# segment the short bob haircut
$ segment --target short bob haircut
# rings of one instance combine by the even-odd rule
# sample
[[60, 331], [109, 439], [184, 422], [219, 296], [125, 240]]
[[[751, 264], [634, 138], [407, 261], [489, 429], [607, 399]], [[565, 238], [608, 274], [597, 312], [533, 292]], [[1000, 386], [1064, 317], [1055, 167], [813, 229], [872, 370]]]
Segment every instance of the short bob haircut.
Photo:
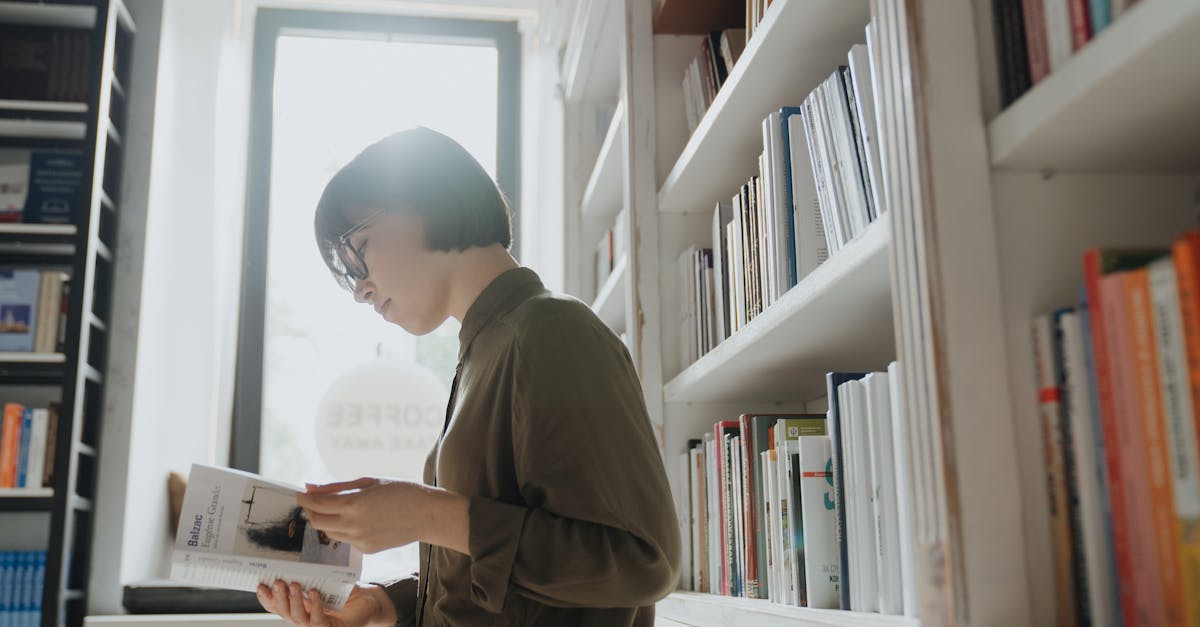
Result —
[[423, 126], [395, 133], [367, 147], [337, 173], [327, 184], [316, 208], [314, 223], [316, 242], [323, 260], [340, 283], [349, 289], [354, 289], [337, 255], [340, 236], [374, 213], [384, 211], [419, 215], [425, 229], [425, 244], [428, 249], [447, 252], [498, 244], [509, 250], [511, 244], [511, 221], [508, 201], [493, 179], [464, 148], [447, 136]]

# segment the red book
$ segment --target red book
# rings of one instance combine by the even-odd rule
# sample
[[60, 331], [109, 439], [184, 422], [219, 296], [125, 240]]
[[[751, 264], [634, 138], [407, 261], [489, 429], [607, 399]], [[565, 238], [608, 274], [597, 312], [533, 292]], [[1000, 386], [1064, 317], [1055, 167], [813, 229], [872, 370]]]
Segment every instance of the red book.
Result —
[[1025, 25], [1025, 35], [1029, 64], [1031, 82], [1035, 84], [1050, 73], [1050, 64], [1044, 13], [1044, 0], [1023, 0], [1023, 17]]
[[1092, 38], [1092, 34], [1089, 9], [1088, 4], [1088, 0], [1069, 0], [1069, 8], [1071, 23], [1073, 50], [1078, 50], [1082, 47]]
[[1197, 433], [1200, 434], [1200, 231], [1189, 231], [1179, 238], [1173, 246], [1173, 256], [1178, 286], [1183, 325], [1190, 389], [1196, 422]]
[[1108, 325], [1101, 297], [1100, 280], [1103, 275], [1116, 270], [1144, 265], [1162, 253], [1158, 250], [1135, 250], [1129, 251], [1094, 249], [1086, 252], [1083, 259], [1086, 294], [1089, 307], [1091, 333], [1101, 427], [1105, 444], [1104, 449], [1110, 503], [1114, 554], [1118, 580], [1129, 585], [1118, 585], [1124, 624], [1136, 625], [1134, 610], [1136, 599], [1133, 582], [1133, 567], [1124, 479], [1121, 439], [1118, 428], [1118, 416], [1113, 395], [1112, 369], [1108, 339]]

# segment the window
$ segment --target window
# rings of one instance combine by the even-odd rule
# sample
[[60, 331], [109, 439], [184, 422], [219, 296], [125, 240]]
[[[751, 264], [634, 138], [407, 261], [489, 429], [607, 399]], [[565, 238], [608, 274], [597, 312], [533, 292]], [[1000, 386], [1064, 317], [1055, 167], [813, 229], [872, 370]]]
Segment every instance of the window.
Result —
[[[327, 180], [363, 148], [392, 132], [421, 124], [451, 136], [466, 147], [498, 181], [516, 208], [517, 41], [515, 24], [274, 10], [259, 12], [255, 51], [251, 149], [237, 379], [231, 459], [234, 466], [290, 482], [341, 480], [369, 474], [420, 480], [423, 461], [443, 425], [446, 399], [458, 352], [458, 324], [452, 320], [429, 336], [415, 337], [386, 322], [335, 284], [317, 253], [313, 236], [313, 210]], [[416, 546], [367, 560], [363, 577], [370, 578], [416, 569]]]

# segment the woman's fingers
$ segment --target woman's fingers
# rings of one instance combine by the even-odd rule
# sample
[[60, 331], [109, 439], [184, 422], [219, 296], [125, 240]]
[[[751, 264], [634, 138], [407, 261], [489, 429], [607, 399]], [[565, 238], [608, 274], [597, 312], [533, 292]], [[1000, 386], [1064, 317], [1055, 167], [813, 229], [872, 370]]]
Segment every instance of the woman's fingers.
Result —
[[301, 587], [296, 583], [291, 583], [288, 587], [288, 593], [289, 611], [293, 621], [298, 624], [309, 625], [309, 615], [304, 605], [301, 595]]
[[310, 524], [319, 530], [328, 533], [342, 531], [342, 522], [341, 517], [336, 514], [324, 514], [309, 510], [305, 510], [304, 513]]
[[314, 627], [326, 627], [330, 624], [319, 595], [315, 589], [311, 589], [305, 592], [305, 601], [310, 610], [309, 614], [310, 624]]

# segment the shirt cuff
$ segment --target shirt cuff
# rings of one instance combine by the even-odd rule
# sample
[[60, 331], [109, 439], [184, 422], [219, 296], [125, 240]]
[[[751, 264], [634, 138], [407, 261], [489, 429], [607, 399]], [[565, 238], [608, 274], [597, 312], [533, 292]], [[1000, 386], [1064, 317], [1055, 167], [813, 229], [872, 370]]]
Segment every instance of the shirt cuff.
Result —
[[415, 624], [415, 619], [419, 580], [416, 572], [411, 575], [403, 578], [374, 583], [383, 588], [395, 609], [397, 617], [395, 625], [407, 627]]
[[526, 518], [529, 512], [528, 508], [505, 503], [484, 497], [472, 496], [469, 503], [468, 544], [470, 560], [471, 600], [491, 613], [499, 613], [503, 610], [510, 585], [511, 575]]

